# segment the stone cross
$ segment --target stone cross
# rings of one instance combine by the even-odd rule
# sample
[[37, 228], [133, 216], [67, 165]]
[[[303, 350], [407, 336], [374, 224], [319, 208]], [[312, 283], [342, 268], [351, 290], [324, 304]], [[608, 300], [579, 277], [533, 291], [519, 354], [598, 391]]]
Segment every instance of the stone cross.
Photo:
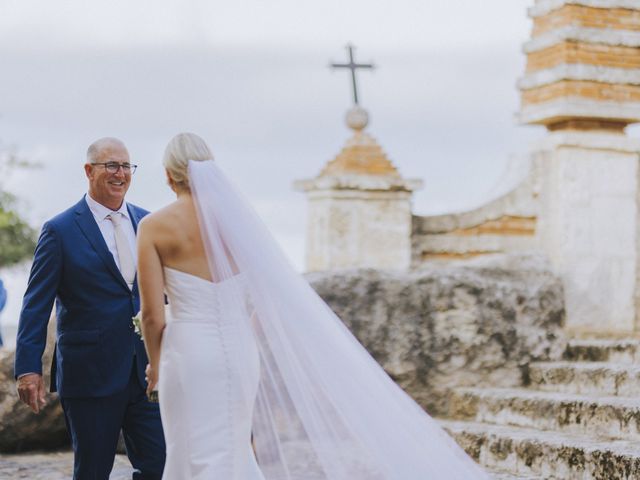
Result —
[[356, 80], [356, 69], [371, 69], [375, 68], [373, 64], [359, 64], [355, 62], [354, 57], [354, 47], [351, 45], [347, 45], [347, 49], [349, 53], [349, 63], [344, 64], [340, 64], [332, 63], [331, 66], [333, 68], [347, 68], [351, 71], [353, 91], [354, 104], [358, 105], [357, 83]]

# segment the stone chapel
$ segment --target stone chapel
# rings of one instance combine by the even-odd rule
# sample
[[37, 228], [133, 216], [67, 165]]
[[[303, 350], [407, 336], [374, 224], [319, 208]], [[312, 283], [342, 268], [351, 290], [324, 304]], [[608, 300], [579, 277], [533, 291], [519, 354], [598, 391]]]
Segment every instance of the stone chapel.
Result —
[[518, 118], [522, 125], [545, 125], [548, 134], [530, 150], [530, 175], [510, 192], [475, 210], [450, 215], [420, 216], [411, 211], [411, 194], [422, 186], [420, 179], [404, 179], [367, 129], [368, 113], [358, 105], [347, 113], [347, 124], [354, 133], [342, 150], [315, 178], [296, 182], [295, 187], [306, 193], [308, 199], [307, 270], [314, 271], [362, 267], [407, 270], [438, 260], [449, 261], [506, 252], [543, 252], [564, 282], [568, 329], [578, 332], [632, 332], [640, 329], [640, 204], [639, 165], [640, 141], [625, 134], [625, 127], [640, 121], [640, 0], [537, 0], [528, 13], [533, 22], [531, 38], [522, 48], [527, 57], [526, 70], [517, 83], [522, 96]]

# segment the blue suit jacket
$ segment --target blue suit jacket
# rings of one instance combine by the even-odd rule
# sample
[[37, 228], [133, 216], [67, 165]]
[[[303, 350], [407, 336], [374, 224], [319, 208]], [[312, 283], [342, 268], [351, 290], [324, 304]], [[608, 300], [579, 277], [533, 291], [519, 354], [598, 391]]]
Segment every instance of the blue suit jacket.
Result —
[[[135, 354], [138, 379], [144, 387], [144, 371], [147, 361], [144, 345], [134, 330], [132, 318], [139, 310], [139, 298], [137, 281], [131, 291], [122, 276], [84, 198], [74, 206], [45, 223], [36, 248], [27, 289], [23, 301], [16, 344], [15, 377], [28, 372], [42, 373], [42, 356], [46, 342], [46, 331], [54, 301], [57, 307], [57, 320], [56, 351], [51, 369], [52, 373], [51, 391], [57, 390], [62, 397], [94, 397], [111, 395], [125, 388], [131, 375], [132, 364]], [[135, 231], [141, 218], [150, 212], [127, 203], [127, 208]]]

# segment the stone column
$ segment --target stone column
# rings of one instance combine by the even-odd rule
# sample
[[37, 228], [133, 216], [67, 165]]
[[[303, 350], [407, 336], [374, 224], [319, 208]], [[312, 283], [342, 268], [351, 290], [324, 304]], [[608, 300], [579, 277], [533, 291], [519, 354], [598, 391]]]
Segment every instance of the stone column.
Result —
[[540, 201], [539, 232], [542, 247], [564, 280], [569, 329], [578, 331], [613, 332], [630, 332], [638, 328], [638, 290], [640, 271], [638, 257], [639, 210], [638, 205], [638, 156], [640, 144], [624, 134], [625, 126], [640, 121], [640, 0], [539, 0], [528, 12], [534, 23], [533, 37], [524, 47], [527, 57], [527, 72], [518, 84], [523, 93], [520, 118], [523, 123], [545, 125], [550, 134], [537, 146], [540, 160]]
[[368, 115], [361, 107], [355, 107], [347, 113], [347, 123], [354, 133], [340, 153], [326, 165], [319, 175], [313, 179], [297, 181], [294, 187], [307, 193], [309, 209], [307, 230], [306, 267], [308, 271], [316, 271], [363, 267], [397, 270], [408, 270], [411, 260], [412, 192], [423, 184], [421, 180], [404, 180], [376, 141], [364, 131], [368, 121]]

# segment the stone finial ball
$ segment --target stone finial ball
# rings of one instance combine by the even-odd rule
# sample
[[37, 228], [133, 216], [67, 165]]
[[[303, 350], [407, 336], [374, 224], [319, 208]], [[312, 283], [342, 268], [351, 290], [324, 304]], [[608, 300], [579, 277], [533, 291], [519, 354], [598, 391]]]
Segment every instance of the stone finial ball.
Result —
[[355, 106], [349, 110], [346, 115], [346, 122], [349, 127], [354, 130], [358, 131], [362, 130], [368, 125], [369, 119], [368, 114], [364, 108], [357, 106]]

